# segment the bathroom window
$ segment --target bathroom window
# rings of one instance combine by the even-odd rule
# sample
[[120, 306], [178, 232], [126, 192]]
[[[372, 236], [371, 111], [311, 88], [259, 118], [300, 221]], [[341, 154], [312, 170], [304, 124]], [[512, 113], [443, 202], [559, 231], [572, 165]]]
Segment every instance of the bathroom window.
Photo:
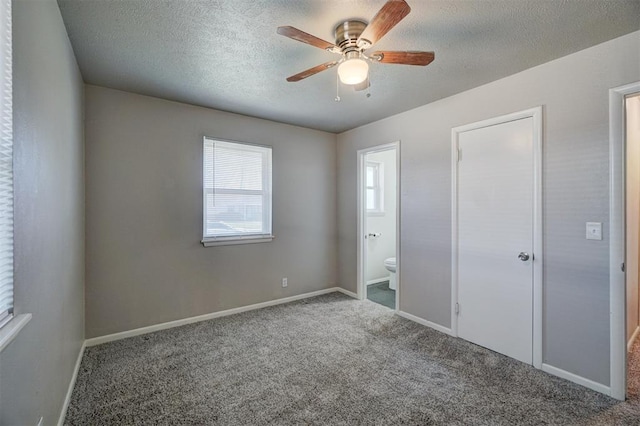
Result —
[[272, 240], [272, 195], [271, 191], [272, 175], [272, 147], [212, 139], [205, 137], [203, 151], [203, 246], [212, 246], [266, 242]]
[[367, 213], [370, 215], [384, 215], [384, 210], [383, 178], [383, 164], [381, 163], [368, 161], [366, 164], [366, 201]]

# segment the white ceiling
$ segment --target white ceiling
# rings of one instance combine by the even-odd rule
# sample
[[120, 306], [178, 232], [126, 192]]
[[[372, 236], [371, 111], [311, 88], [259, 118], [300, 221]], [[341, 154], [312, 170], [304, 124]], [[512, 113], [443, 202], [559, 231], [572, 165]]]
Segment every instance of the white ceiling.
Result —
[[386, 0], [57, 0], [84, 79], [88, 83], [333, 132], [341, 132], [460, 92], [628, 33], [640, 29], [640, 0], [407, 0], [413, 11], [373, 47], [377, 50], [426, 50], [435, 52], [435, 61], [427, 67], [381, 64], [371, 65], [371, 98], [346, 86], [340, 86], [341, 103], [336, 102], [336, 68], [331, 69], [296, 83], [286, 83], [286, 77], [311, 67], [335, 59], [339, 56], [275, 34], [278, 26], [291, 25], [333, 43], [333, 28], [346, 18], [359, 18], [369, 21]]

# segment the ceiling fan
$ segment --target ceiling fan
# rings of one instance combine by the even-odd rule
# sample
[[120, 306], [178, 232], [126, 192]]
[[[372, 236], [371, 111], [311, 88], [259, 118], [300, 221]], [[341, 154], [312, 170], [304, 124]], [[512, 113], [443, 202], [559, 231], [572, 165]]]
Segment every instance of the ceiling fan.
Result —
[[338, 66], [338, 75], [341, 82], [348, 85], [352, 85], [356, 90], [363, 90], [369, 87], [369, 62], [378, 62], [386, 64], [397, 64], [426, 66], [434, 60], [434, 52], [414, 51], [375, 51], [369, 54], [364, 52], [377, 42], [405, 17], [410, 13], [411, 9], [405, 0], [388, 0], [373, 18], [369, 24], [360, 20], [348, 20], [341, 23], [335, 28], [335, 44], [328, 42], [291, 26], [282, 26], [277, 28], [277, 33], [290, 38], [343, 56], [339, 60], [331, 61], [311, 68], [286, 78], [290, 82], [297, 82], [325, 70]]

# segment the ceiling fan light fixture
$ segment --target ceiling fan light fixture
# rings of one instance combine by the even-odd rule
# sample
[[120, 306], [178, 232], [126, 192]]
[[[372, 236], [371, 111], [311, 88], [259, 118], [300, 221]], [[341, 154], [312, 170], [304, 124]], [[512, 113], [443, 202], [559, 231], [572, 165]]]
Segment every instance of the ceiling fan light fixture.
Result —
[[341, 63], [338, 67], [338, 74], [341, 82], [348, 85], [355, 85], [364, 82], [368, 76], [369, 65], [366, 61], [358, 57], [359, 58], [350, 58]]

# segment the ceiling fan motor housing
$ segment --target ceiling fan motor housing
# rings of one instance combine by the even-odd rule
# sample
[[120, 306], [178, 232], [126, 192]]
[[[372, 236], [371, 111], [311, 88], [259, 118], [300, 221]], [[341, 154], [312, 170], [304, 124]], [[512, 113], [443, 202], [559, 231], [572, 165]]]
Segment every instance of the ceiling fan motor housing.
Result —
[[357, 41], [359, 37], [365, 29], [367, 25], [366, 22], [358, 20], [347, 20], [338, 25], [335, 30], [336, 45], [340, 48], [342, 52], [346, 54], [352, 51], [360, 51], [361, 49], [357, 47]]

